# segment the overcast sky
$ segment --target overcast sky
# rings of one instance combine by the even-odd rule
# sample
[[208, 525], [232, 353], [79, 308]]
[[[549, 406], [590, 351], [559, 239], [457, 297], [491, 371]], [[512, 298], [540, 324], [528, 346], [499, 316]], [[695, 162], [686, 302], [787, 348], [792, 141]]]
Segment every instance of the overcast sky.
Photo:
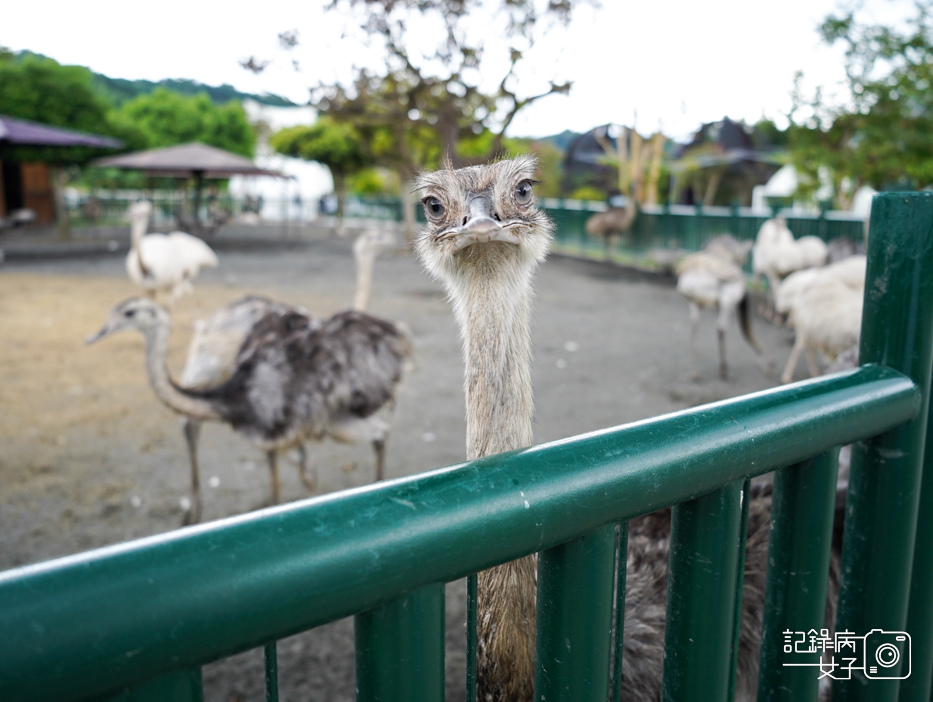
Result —
[[[509, 131], [514, 136], [543, 136], [569, 129], [580, 131], [609, 122], [631, 124], [635, 118], [640, 130], [651, 132], [660, 126], [670, 135], [682, 139], [702, 123], [726, 117], [753, 122], [763, 116], [781, 122], [789, 107], [795, 71], [803, 70], [809, 86], [839, 84], [843, 77], [841, 51], [823, 46], [816, 30], [822, 18], [841, 7], [840, 0], [784, 0], [778, 4], [741, 0], [707, 0], [703, 2], [626, 2], [602, 0], [602, 8], [579, 10], [569, 30], [557, 29], [538, 41], [520, 75], [519, 93], [538, 93], [549, 79], [574, 81], [570, 96], [551, 96], [524, 110]], [[102, 0], [6, 3], [0, 22], [0, 46], [43, 53], [63, 63], [83, 65], [112, 77], [135, 79], [189, 78], [208, 84], [229, 83], [246, 92], [274, 92], [300, 103], [307, 102], [309, 85], [348, 77], [353, 63], [379, 62], [379, 55], [363, 47], [354, 37], [341, 38], [347, 19], [322, 11], [323, 0], [263, 0], [259, 2], [208, 2], [172, 0], [136, 4]], [[888, 21], [905, 13], [906, 0], [865, 0], [867, 11], [877, 21]], [[278, 47], [278, 33], [297, 28], [301, 43], [294, 53], [300, 72]], [[240, 67], [239, 62], [252, 55], [274, 60], [258, 77]], [[489, 22], [479, 16], [476, 31], [488, 31]], [[489, 70], [491, 82], [497, 83], [502, 74]]]

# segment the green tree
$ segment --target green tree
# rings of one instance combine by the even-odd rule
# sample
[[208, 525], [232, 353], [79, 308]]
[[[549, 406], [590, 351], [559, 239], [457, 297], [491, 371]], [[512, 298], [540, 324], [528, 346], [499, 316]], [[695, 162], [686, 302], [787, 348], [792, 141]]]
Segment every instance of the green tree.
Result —
[[241, 105], [234, 101], [220, 106], [215, 105], [206, 94], [183, 96], [160, 87], [150, 94], [139, 96], [123, 104], [113, 115], [114, 122], [125, 134], [130, 146], [137, 149], [156, 148], [191, 142], [200, 142], [246, 156], [251, 157], [255, 148], [256, 136]]
[[283, 129], [270, 137], [270, 144], [274, 150], [285, 155], [318, 162], [328, 167], [333, 177], [338, 200], [338, 219], [342, 222], [348, 182], [350, 176], [373, 164], [371, 158], [364, 147], [363, 141], [358, 131], [350, 124], [337, 122], [323, 115], [311, 126], [301, 125]]
[[903, 24], [893, 27], [861, 22], [855, 10], [827, 17], [820, 30], [825, 43], [844, 45], [849, 94], [843, 104], [828, 103], [821, 90], [808, 97], [803, 95], [798, 82], [794, 95], [795, 106], [790, 136], [792, 162], [801, 174], [803, 194], [812, 194], [820, 185], [821, 172], [832, 179], [837, 207], [848, 208], [857, 189], [866, 184], [880, 190], [895, 187], [923, 187], [933, 183], [933, 68], [933, 23], [931, 19], [932, 0], [917, 0], [913, 15]]

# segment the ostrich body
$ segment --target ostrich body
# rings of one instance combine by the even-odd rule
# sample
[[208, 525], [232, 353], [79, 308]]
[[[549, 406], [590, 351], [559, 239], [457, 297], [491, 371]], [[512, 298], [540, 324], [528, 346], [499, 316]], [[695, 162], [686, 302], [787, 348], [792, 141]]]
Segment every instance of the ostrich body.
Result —
[[[531, 352], [529, 322], [533, 272], [545, 258], [552, 236], [552, 223], [535, 206], [532, 190], [537, 160], [527, 156], [488, 165], [428, 173], [418, 179], [428, 225], [415, 241], [416, 250], [427, 271], [444, 283], [461, 330], [464, 348], [467, 438], [467, 459], [474, 459], [532, 444], [533, 400], [530, 369]], [[534, 627], [536, 568], [533, 555], [478, 574], [478, 700], [531, 700], [534, 671]]]
[[688, 256], [677, 267], [677, 290], [689, 302], [691, 323], [690, 338], [690, 367], [691, 377], [694, 381], [699, 377], [697, 367], [696, 341], [702, 308], [717, 309], [717, 334], [720, 362], [720, 377], [724, 380], [728, 378], [728, 368], [725, 349], [725, 334], [730, 318], [737, 316], [743, 336], [757, 354], [762, 355], [763, 351], [752, 335], [748, 305], [748, 293], [744, 273], [740, 267], [748, 253], [748, 248], [730, 237], [731, 241], [717, 236], [707, 246], [706, 250]]
[[130, 206], [129, 211], [131, 226], [131, 247], [126, 259], [126, 268], [129, 278], [152, 297], [161, 292], [168, 294], [171, 303], [181, 295], [193, 292], [191, 282], [203, 268], [217, 266], [218, 260], [213, 250], [197, 237], [178, 231], [167, 234], [154, 233], [145, 234], [153, 206], [149, 202], [141, 201]]
[[629, 231], [637, 215], [637, 207], [633, 198], [629, 198], [624, 208], [612, 207], [606, 211], [595, 214], [588, 218], [585, 224], [585, 232], [591, 236], [598, 236], [603, 238], [606, 257], [610, 254], [612, 238], [625, 234]]
[[780, 285], [776, 298], [776, 311], [788, 316], [788, 321], [795, 329], [795, 343], [781, 377], [783, 384], [791, 381], [801, 352], [805, 352], [811, 376], [820, 375], [814, 352], [819, 350], [830, 362], [858, 342], [860, 334], [866, 263], [866, 257], [855, 255], [825, 267], [799, 271], [787, 277]]
[[[269, 312], [284, 314], [291, 312], [304, 313], [302, 310], [255, 295], [249, 295], [221, 307], [204, 320], [198, 320], [195, 324], [195, 332], [189, 345], [185, 366], [180, 377], [180, 385], [186, 388], [201, 389], [217, 386], [227, 381], [236, 369], [239, 351], [257, 323]], [[202, 509], [199, 472], [198, 445], [203, 420], [187, 414], [184, 419], [183, 430], [187, 445], [191, 472], [191, 494], [190, 505], [184, 519], [185, 524], [199, 522]], [[303, 443], [298, 446], [300, 461], [300, 472], [302, 480], [309, 490], [314, 490], [314, 478], [309, 474], [306, 451]], [[315, 320], [309, 319], [309, 324], [318, 324]]]
[[810, 236], [795, 239], [792, 233], [787, 227], [784, 217], [779, 215], [773, 219], [766, 221], [760, 229], [752, 250], [752, 262], [753, 272], [756, 277], [763, 275], [768, 279], [768, 297], [772, 313], [776, 292], [782, 279], [796, 271], [825, 265], [829, 253], [827, 245], [818, 237]]
[[280, 451], [298, 447], [306, 439], [319, 440], [329, 436], [343, 442], [371, 440], [377, 458], [377, 477], [382, 477], [385, 441], [390, 428], [381, 411], [390, 407], [412, 352], [409, 337], [391, 322], [353, 311], [340, 313], [318, 324], [296, 311], [269, 311], [256, 323], [241, 347], [230, 379], [217, 386], [202, 389], [184, 388], [171, 379], [165, 364], [171, 317], [165, 309], [145, 298], [134, 298], [117, 305], [99, 332], [88, 343], [125, 329], [135, 328], [143, 334], [146, 344], [146, 367], [154, 392], [168, 407], [197, 421], [222, 421], [266, 452], [272, 479], [272, 502], [279, 502], [277, 455]]

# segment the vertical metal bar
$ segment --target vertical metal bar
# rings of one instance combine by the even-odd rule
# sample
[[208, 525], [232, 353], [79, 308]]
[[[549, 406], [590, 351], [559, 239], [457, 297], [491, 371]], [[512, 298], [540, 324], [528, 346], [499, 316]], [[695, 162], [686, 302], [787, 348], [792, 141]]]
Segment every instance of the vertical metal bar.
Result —
[[355, 616], [356, 665], [356, 685], [357, 699], [361, 702], [409, 702], [413, 700], [438, 701], [444, 700], [444, 584], [427, 586], [412, 592], [405, 597]]
[[733, 613], [733, 628], [732, 651], [730, 659], [729, 686], [728, 699], [734, 700], [740, 641], [742, 608], [748, 521], [750, 490], [750, 479], [746, 479], [742, 487], [738, 551], [737, 559], [735, 602]]
[[264, 646], [265, 676], [265, 696], [266, 702], [278, 702], [278, 683], [277, 660], [277, 642], [274, 641]]
[[[883, 193], [873, 199], [860, 351], [861, 363], [881, 363], [909, 376], [922, 392], [922, 408], [915, 419], [853, 447], [842, 555], [843, 574], [837, 628], [865, 638], [865, 659], [872, 659], [876, 649], [891, 637], [872, 631], [892, 632], [905, 631], [918, 508], [922, 457], [927, 419], [933, 331], [933, 193]], [[874, 673], [856, 670], [850, 680], [834, 682], [833, 702], [861, 700], [883, 702], [896, 699], [907, 659], [903, 645], [895, 643], [901, 653], [900, 662]]]
[[201, 667], [183, 669], [165, 674], [136, 685], [110, 698], [108, 702], [164, 702], [168, 700], [175, 702], [203, 702], [203, 691]]
[[910, 677], [902, 681], [899, 699], [903, 702], [928, 702], [931, 698], [931, 679], [933, 675], [933, 413], [928, 412], [923, 473], [921, 484], [920, 499], [906, 630], [910, 633], [912, 646], [912, 669]]
[[816, 666], [820, 660], [820, 653], [793, 655], [784, 651], [784, 631], [807, 632], [824, 628], [828, 571], [831, 547], [838, 457], [838, 448], [775, 473], [765, 597], [758, 693], [759, 702], [803, 702], [817, 699], [819, 684], [819, 668], [796, 665], [802, 663]]
[[476, 682], [477, 660], [476, 656], [477, 634], [477, 574], [472, 574], [467, 577], [467, 623], [466, 632], [467, 636], [466, 667], [466, 702], [476, 702]]
[[666, 702], [686, 700], [726, 701], [728, 695], [738, 554], [742, 483], [737, 481], [719, 490], [674, 507], [672, 517], [662, 698]]
[[534, 699], [555, 702], [562, 700], [577, 702], [605, 702], [608, 696], [615, 546], [615, 525], [611, 524], [570, 542], [543, 552], [539, 555], [537, 599], [535, 688]]
[[614, 652], [611, 702], [620, 702], [623, 676], [624, 634], [625, 612], [625, 601], [627, 573], [628, 522], [622, 522], [618, 528], [616, 587], [614, 634]]

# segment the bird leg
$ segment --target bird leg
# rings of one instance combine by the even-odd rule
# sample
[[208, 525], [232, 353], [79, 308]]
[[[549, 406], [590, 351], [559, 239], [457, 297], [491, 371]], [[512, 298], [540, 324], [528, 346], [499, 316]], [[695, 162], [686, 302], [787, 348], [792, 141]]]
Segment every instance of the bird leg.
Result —
[[305, 444], [301, 442], [297, 449], [299, 456], [299, 469], [301, 479], [307, 490], [312, 493], [316, 491], [317, 478], [313, 463], [309, 459]]
[[372, 442], [376, 457], [376, 469], [375, 473], [376, 477], [376, 481], [382, 481], [384, 477], [385, 442], [385, 438], [379, 438], [374, 440]]
[[700, 310], [698, 306], [691, 302], [690, 305], [690, 320], [691, 324], [690, 335], [689, 359], [690, 363], [690, 380], [697, 381], [699, 376], [697, 365], [696, 342], [700, 318]]
[[791, 382], [793, 375], [800, 353], [805, 347], [805, 341], [802, 334], [798, 331], [793, 348], [781, 376], [781, 382], [785, 384]]
[[820, 375], [820, 371], [816, 359], [816, 355], [814, 349], [808, 345], [805, 348], [805, 355], [810, 373], [811, 377], [816, 377]]
[[728, 379], [728, 369], [726, 360], [725, 341], [725, 329], [718, 327], [717, 330], [717, 335], [720, 360], [720, 377], [723, 381]]
[[202, 424], [201, 420], [189, 416], [184, 419], [183, 430], [187, 443], [191, 473], [191, 504], [183, 520], [183, 525], [195, 524], [200, 520], [202, 507], [201, 502], [199, 472], [197, 449], [200, 431]]
[[270, 470], [271, 482], [271, 505], [279, 504], [280, 500], [280, 487], [277, 460], [277, 451], [273, 449], [267, 452], [267, 458]]

